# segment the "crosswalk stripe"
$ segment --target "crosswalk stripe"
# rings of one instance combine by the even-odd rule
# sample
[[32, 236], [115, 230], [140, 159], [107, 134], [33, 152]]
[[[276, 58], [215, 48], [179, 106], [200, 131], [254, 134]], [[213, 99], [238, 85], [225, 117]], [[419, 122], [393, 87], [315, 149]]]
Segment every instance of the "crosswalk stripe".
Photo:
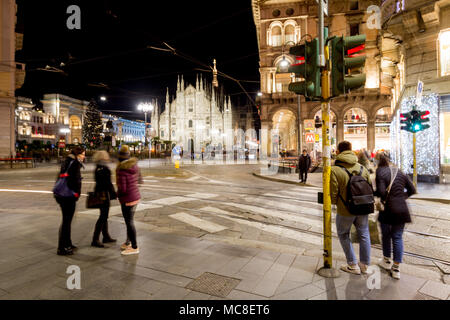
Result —
[[197, 193], [193, 194], [191, 194], [184, 196], [176, 196], [149, 201], [149, 203], [153, 204], [162, 205], [172, 205], [183, 202], [194, 201], [197, 199], [207, 199], [217, 197], [217, 194]]
[[[303, 217], [299, 216], [295, 214], [291, 214], [277, 211], [273, 209], [268, 209], [260, 207], [250, 205], [246, 205], [234, 203], [224, 203], [229, 206], [235, 207], [260, 214], [267, 217], [275, 217], [284, 220], [297, 222], [308, 225], [317, 230], [323, 228], [323, 222], [320, 220], [316, 220]], [[336, 227], [333, 223], [332, 228], [332, 232], [336, 232]]]
[[[151, 209], [161, 208], [161, 206], [150, 203], [146, 201], [139, 203], [136, 209], [136, 212], [144, 210]], [[119, 206], [111, 206], [109, 212], [110, 215], [114, 215], [121, 214], [122, 212], [120, 204]], [[99, 214], [99, 209], [88, 209], [88, 210], [77, 212], [80, 214], [84, 214], [95, 215]]]
[[170, 215], [168, 216], [172, 218], [193, 226], [206, 231], [210, 233], [214, 233], [228, 229], [228, 228], [218, 224], [202, 219], [196, 217], [183, 212], [179, 213]]
[[[322, 208], [303, 207], [297, 204], [292, 204], [279, 201], [270, 200], [264, 199], [264, 204], [276, 207], [290, 211], [295, 212], [322, 217]], [[257, 198], [246, 197], [243, 199], [249, 202], [252, 202], [256, 200], [260, 200]]]
[[185, 180], [187, 181], [194, 181], [202, 178], [199, 176], [195, 176], [187, 179]]
[[241, 217], [240, 215], [236, 214], [224, 210], [218, 209], [220, 208], [208, 207], [203, 207], [205, 208], [201, 208], [200, 211], [205, 212], [217, 214], [222, 215], [227, 215], [237, 217]]
[[142, 180], [145, 182], [152, 183], [156, 183], [160, 181], [156, 180]]
[[249, 221], [241, 219], [232, 218], [224, 215], [222, 218], [241, 224], [256, 228], [263, 231], [272, 233], [282, 237], [304, 242], [316, 245], [322, 245], [322, 237], [310, 234], [298, 232], [290, 229], [279, 226], [268, 225], [258, 222]]

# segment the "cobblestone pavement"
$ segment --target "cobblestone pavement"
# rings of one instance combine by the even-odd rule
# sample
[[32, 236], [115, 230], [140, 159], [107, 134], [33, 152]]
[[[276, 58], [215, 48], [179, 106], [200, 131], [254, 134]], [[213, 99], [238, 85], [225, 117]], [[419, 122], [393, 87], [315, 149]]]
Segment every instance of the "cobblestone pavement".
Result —
[[[143, 199], [136, 212], [137, 226], [141, 251], [139, 257], [121, 258], [115, 245], [105, 250], [89, 247], [97, 210], [86, 210], [83, 199], [79, 202], [73, 228], [73, 241], [81, 248], [73, 257], [63, 258], [55, 255], [60, 213], [50, 191], [55, 179], [56, 167], [0, 172], [0, 199], [3, 205], [0, 211], [0, 239], [7, 244], [0, 249], [0, 299], [57, 299], [198, 299], [219, 297], [186, 289], [187, 285], [206, 271], [241, 280], [225, 298], [233, 299], [447, 299], [449, 286], [443, 283], [448, 280], [446, 264], [406, 255], [402, 271], [402, 280], [394, 281], [382, 270], [381, 275], [382, 290], [368, 289], [366, 284], [367, 276], [350, 276], [343, 273], [339, 279], [327, 280], [314, 273], [321, 264], [322, 246], [322, 208], [316, 203], [318, 187], [293, 186], [259, 179], [250, 174], [259, 167], [250, 165], [220, 166], [183, 166], [179, 171], [169, 166], [147, 167], [144, 162], [141, 166], [145, 179], [141, 191]], [[413, 207], [414, 213], [421, 214], [409, 228], [415, 231], [449, 235], [449, 210], [439, 204], [415, 200]], [[405, 235], [407, 251], [449, 261], [449, 241], [412, 233]], [[84, 277], [83, 291], [68, 291], [65, 286], [65, 269], [70, 264], [80, 265]], [[110, 216], [111, 230], [121, 241], [126, 236], [118, 203], [113, 201]], [[88, 166], [83, 179], [83, 194], [93, 189], [92, 167]], [[333, 241], [335, 264], [338, 268], [345, 259], [336, 237]], [[371, 252], [374, 263], [381, 255], [381, 251], [375, 247]]]

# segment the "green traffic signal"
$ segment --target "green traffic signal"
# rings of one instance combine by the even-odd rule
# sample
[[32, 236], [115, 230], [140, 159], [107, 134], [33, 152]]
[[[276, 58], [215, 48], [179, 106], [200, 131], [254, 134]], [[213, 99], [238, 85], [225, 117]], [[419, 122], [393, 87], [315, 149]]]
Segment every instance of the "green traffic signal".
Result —
[[329, 41], [331, 70], [331, 90], [332, 96], [337, 96], [348, 93], [349, 90], [356, 89], [364, 86], [366, 81], [366, 77], [364, 73], [354, 74], [346, 72], [348, 71], [346, 70], [364, 67], [366, 59], [367, 58], [356, 53], [364, 49], [365, 45], [366, 37], [365, 35], [356, 35], [358, 36], [344, 37], [334, 37]]
[[301, 45], [291, 47], [289, 53], [298, 57], [304, 57], [304, 62], [294, 64], [289, 67], [289, 72], [295, 73], [297, 77], [301, 77], [306, 80], [292, 83], [289, 86], [289, 91], [294, 92], [299, 95], [303, 95], [308, 98], [321, 98], [321, 71], [318, 65], [319, 47], [319, 43], [318, 38], [316, 38], [309, 42], [307, 41]]
[[402, 126], [401, 129], [412, 133], [416, 133], [427, 129], [431, 126], [423, 123], [431, 121], [429, 120], [431, 119], [427, 118], [426, 117], [431, 113], [428, 111], [421, 111], [413, 110], [408, 113], [404, 113], [400, 114], [400, 121]]

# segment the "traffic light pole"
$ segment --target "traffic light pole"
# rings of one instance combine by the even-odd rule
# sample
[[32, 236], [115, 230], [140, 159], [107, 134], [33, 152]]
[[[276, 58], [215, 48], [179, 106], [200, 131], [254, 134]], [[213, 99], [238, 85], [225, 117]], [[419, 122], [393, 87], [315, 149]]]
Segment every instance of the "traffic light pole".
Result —
[[415, 188], [417, 189], [417, 166], [416, 149], [416, 133], [413, 133], [413, 183]]
[[331, 153], [330, 130], [330, 98], [329, 75], [326, 65], [324, 38], [324, 17], [323, 4], [322, 0], [319, 0], [319, 41], [320, 45], [319, 64], [322, 68], [322, 100], [321, 104], [322, 110], [322, 138], [323, 184], [323, 209], [324, 261], [323, 267], [318, 271], [319, 275], [329, 278], [334, 278], [339, 277], [339, 272], [332, 267], [332, 230], [331, 207], [330, 182], [331, 170]]

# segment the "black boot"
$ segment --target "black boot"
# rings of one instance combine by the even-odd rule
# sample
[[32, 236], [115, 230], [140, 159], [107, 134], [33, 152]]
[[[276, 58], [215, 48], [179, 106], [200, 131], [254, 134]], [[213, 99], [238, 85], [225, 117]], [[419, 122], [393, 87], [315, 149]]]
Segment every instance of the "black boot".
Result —
[[73, 255], [73, 251], [69, 246], [68, 248], [64, 248], [60, 249], [57, 250], [57, 255], [63, 256], [72, 255]]
[[104, 248], [105, 246], [98, 240], [93, 240], [91, 244], [91, 246], [100, 248]]
[[108, 229], [108, 222], [106, 221], [103, 226], [102, 230], [103, 238], [103, 243], [113, 243], [117, 241], [117, 240], [112, 238], [109, 234]]

